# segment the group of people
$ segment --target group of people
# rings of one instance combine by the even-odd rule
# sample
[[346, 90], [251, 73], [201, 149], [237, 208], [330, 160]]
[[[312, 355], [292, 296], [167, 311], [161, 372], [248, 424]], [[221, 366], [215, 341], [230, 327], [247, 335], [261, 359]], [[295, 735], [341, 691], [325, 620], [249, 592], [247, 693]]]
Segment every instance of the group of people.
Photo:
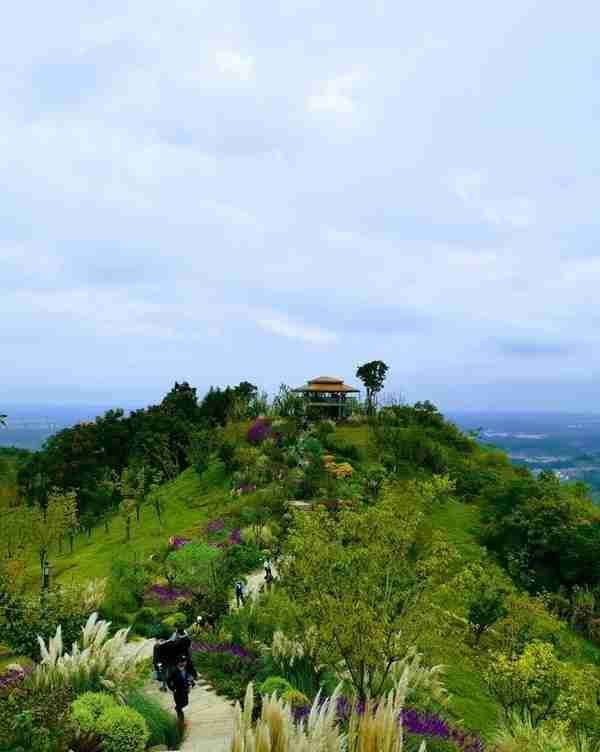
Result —
[[159, 682], [161, 691], [171, 690], [174, 698], [176, 715], [179, 721], [183, 724], [184, 718], [184, 709], [189, 703], [189, 689], [195, 685], [197, 673], [193, 665], [190, 652], [191, 641], [183, 627], [178, 627], [168, 640], [157, 636], [153, 651], [153, 662], [155, 677]]
[[[190, 650], [191, 646], [191, 641], [184, 627], [179, 626], [167, 640], [162, 637], [156, 637], [153, 653], [154, 676], [160, 685], [160, 690], [165, 692], [169, 690], [173, 693], [177, 718], [182, 724], [184, 720], [184, 709], [189, 703], [189, 691], [195, 684], [197, 673], [192, 662]], [[213, 613], [203, 617], [197, 617], [196, 623], [191, 629], [215, 628], [216, 623], [216, 617]], [[235, 584], [235, 593], [238, 608], [244, 606], [245, 600], [245, 583], [239, 579]], [[264, 563], [265, 577], [265, 585], [269, 590], [274, 579], [271, 562], [267, 559]]]
[[[237, 607], [239, 608], [244, 606], [246, 597], [245, 588], [245, 583], [241, 580], [235, 581], [235, 592]], [[264, 562], [265, 578], [265, 588], [270, 589], [274, 579], [271, 561], [267, 560]]]

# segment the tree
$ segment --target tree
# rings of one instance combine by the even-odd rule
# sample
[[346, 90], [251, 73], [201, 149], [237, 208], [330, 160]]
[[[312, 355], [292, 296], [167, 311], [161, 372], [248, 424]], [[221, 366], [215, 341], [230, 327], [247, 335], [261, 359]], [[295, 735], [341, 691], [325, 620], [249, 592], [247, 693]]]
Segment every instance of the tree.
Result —
[[299, 418], [304, 414], [305, 404], [303, 398], [297, 393], [293, 392], [290, 387], [282, 383], [279, 388], [277, 395], [273, 398], [273, 412], [280, 417], [289, 418]]
[[393, 667], [403, 656], [433, 613], [426, 605], [426, 597], [441, 576], [447, 575], [454, 554], [446, 544], [436, 540], [427, 548], [418, 549], [418, 536], [424, 516], [422, 510], [436, 489], [416, 483], [400, 491], [388, 490], [381, 502], [361, 512], [342, 510], [334, 517], [323, 511], [313, 511], [310, 515], [297, 513], [289, 536], [286, 556], [282, 565], [283, 584], [294, 601], [303, 634], [312, 634], [312, 644], [318, 646], [318, 661], [334, 667], [342, 666], [360, 697], [377, 697], [382, 691]]
[[598, 681], [589, 666], [579, 669], [563, 662], [557, 657], [551, 644], [535, 640], [526, 646], [521, 654], [510, 657], [503, 654], [498, 654], [486, 674], [486, 679], [491, 693], [497, 699], [506, 715], [515, 712], [528, 714], [534, 726], [552, 718], [574, 720], [595, 704]]
[[210, 456], [214, 448], [216, 435], [215, 431], [205, 427], [199, 429], [192, 435], [187, 452], [187, 459], [198, 475], [201, 476], [208, 466]]
[[472, 592], [468, 610], [467, 619], [475, 636], [475, 642], [478, 644], [482, 636], [491, 626], [507, 615], [508, 611], [505, 605], [505, 599], [507, 594], [506, 590], [492, 583], [486, 585], [482, 583], [479, 588]]
[[62, 536], [77, 525], [77, 494], [75, 490], [65, 491], [58, 489], [52, 489], [49, 494], [46, 508], [36, 506], [30, 509], [27, 522], [31, 535], [31, 540], [37, 551], [42, 571], [53, 544], [57, 544]]
[[366, 363], [356, 369], [356, 377], [360, 379], [365, 387], [367, 395], [368, 416], [374, 415], [375, 404], [377, 395], [382, 389], [388, 369], [388, 367], [383, 361], [375, 360]]

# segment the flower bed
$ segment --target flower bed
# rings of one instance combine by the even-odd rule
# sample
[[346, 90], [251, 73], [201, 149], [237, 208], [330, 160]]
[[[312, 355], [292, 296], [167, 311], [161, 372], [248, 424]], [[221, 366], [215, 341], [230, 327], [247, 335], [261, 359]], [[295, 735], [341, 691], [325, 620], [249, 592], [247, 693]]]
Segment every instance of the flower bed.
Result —
[[255, 681], [259, 663], [256, 657], [240, 646], [230, 643], [211, 644], [193, 642], [191, 648], [194, 665], [203, 676], [214, 688], [218, 692], [233, 700], [242, 700], [248, 683]]
[[214, 644], [193, 642], [190, 649], [193, 653], [200, 652], [215, 654], [227, 654], [235, 657], [245, 662], [253, 662], [255, 659], [250, 653], [239, 646], [229, 643]]
[[0, 675], [0, 691], [4, 689], [10, 688], [21, 681], [32, 671], [32, 667], [23, 667], [21, 668], [13, 668], [9, 669], [4, 673]]
[[157, 599], [161, 606], [167, 606], [172, 604], [179, 599], [185, 599], [193, 597], [192, 591], [169, 588], [170, 587], [155, 584], [147, 591], [146, 596]]
[[460, 752], [483, 752], [484, 748], [481, 739], [475, 735], [451, 728], [445, 720], [436, 715], [427, 715], [410, 708], [406, 708], [402, 711], [401, 718], [405, 733], [424, 738], [434, 738], [453, 743]]
[[192, 541], [189, 539], [181, 538], [183, 537], [172, 536], [169, 540], [169, 546], [174, 549], [176, 549], [180, 547], [191, 543]]

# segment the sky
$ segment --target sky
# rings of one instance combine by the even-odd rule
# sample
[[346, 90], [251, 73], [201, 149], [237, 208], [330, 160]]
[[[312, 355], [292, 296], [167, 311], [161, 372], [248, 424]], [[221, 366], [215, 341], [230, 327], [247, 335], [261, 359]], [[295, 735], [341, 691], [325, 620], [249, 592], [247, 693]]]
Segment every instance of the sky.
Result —
[[295, 386], [319, 374], [339, 375], [354, 385], [356, 366], [368, 360], [383, 359], [390, 367], [386, 389], [409, 400], [430, 399], [445, 409], [600, 409], [600, 59], [598, 2], [520, 0], [399, 3], [391, 0], [342, 1], [116, 0], [42, 3], [24, 0], [6, 6], [0, 30], [0, 394], [1, 402], [125, 404], [157, 401], [177, 379], [205, 388], [248, 380], [272, 392], [281, 381]]

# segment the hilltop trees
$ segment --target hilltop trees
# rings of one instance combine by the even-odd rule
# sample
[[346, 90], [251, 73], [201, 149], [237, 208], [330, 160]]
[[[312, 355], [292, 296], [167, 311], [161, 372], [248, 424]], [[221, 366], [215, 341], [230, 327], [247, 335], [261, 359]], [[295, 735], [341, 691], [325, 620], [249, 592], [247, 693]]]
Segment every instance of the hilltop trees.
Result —
[[454, 555], [448, 547], [435, 541], [428, 549], [417, 547], [424, 509], [436, 492], [435, 487], [416, 484], [401, 491], [389, 491], [379, 503], [360, 512], [342, 511], [333, 517], [325, 512], [314, 512], [309, 515], [298, 514], [290, 533], [286, 561], [283, 566], [284, 585], [292, 597], [304, 634], [310, 636], [311, 645], [319, 652], [318, 661], [331, 665], [343, 664], [359, 697], [379, 696], [397, 660], [404, 656], [407, 644], [411, 644], [428, 611], [424, 603], [426, 594], [442, 573], [447, 574]]
[[358, 367], [356, 373], [356, 377], [360, 379], [365, 387], [367, 395], [367, 412], [369, 416], [373, 416], [375, 409], [375, 403], [377, 395], [382, 389], [388, 369], [388, 367], [383, 361], [375, 360], [366, 363]]

